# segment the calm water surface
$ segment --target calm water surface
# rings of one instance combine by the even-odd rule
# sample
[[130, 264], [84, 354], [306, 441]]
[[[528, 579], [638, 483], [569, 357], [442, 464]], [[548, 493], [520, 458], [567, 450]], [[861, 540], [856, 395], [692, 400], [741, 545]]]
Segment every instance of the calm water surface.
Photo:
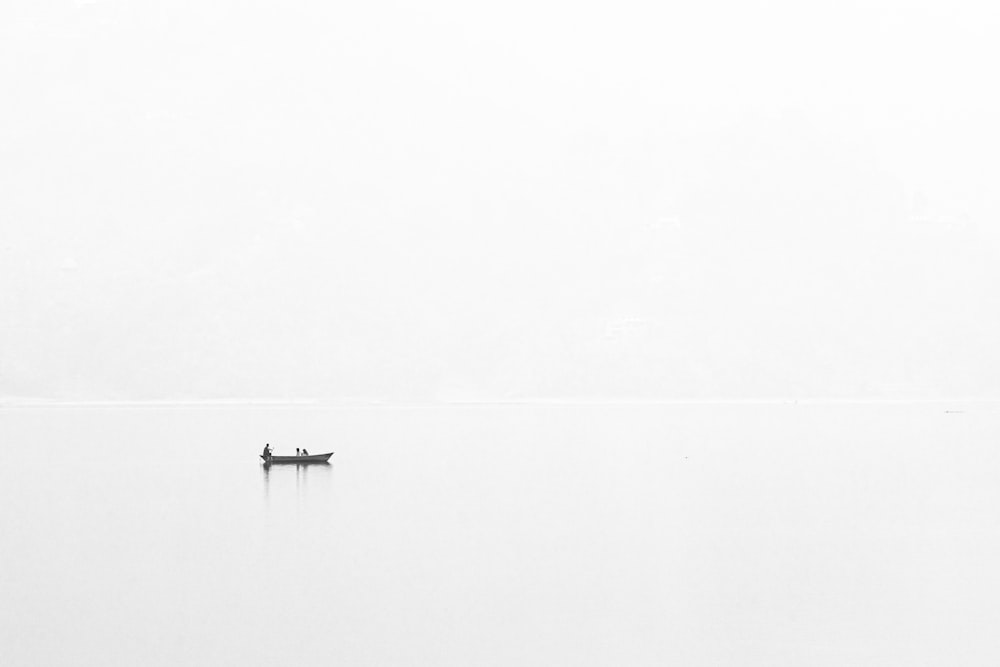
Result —
[[[875, 406], [731, 405], [297, 409], [0, 409], [0, 665], [836, 665], [996, 665], [999, 657], [1000, 411], [996, 404]], [[280, 454], [304, 445], [313, 453], [334, 450], [331, 466], [263, 468], [257, 456], [266, 441]]]

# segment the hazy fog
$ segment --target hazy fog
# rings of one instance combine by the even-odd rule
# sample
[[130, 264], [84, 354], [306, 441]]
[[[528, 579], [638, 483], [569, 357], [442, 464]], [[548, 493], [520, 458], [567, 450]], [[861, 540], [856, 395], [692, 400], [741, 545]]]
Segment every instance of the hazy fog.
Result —
[[551, 397], [899, 397], [1000, 395], [1000, 231], [997, 227], [1000, 137], [995, 79], [1000, 21], [995, 5], [945, 2], [842, 3], [806, 10], [801, 3], [479, 3], [177, 2], [43, 2], [5, 1], [0, 15], [0, 397], [79, 399], [315, 398], [468, 399]]

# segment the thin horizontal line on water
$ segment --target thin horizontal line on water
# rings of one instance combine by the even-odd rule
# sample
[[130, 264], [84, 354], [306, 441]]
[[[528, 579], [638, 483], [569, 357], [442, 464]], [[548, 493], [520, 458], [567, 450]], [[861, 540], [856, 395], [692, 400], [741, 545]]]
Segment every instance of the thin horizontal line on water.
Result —
[[204, 407], [208, 408], [241, 407], [309, 407], [318, 405], [317, 401], [248, 401], [244, 400], [236, 401], [57, 401], [35, 400], [8, 400], [0, 399], [0, 407], [33, 408], [46, 408], [50, 407], [69, 408], [191, 408]]
[[553, 407], [594, 406], [721, 405], [868, 405], [1000, 403], [1000, 397], [939, 397], [935, 398], [732, 398], [698, 399], [516, 399], [476, 400], [400, 401], [371, 399], [345, 400], [266, 400], [138, 401], [62, 401], [38, 399], [0, 399], [0, 408], [389, 408], [442, 408], [524, 406]]

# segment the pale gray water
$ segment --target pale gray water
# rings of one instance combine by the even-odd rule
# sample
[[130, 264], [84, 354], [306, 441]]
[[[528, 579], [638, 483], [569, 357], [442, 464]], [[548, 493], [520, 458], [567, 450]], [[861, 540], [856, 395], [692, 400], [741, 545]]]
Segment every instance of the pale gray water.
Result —
[[[0, 664], [6, 665], [851, 665], [994, 665], [1000, 653], [1000, 574], [999, 410], [996, 404], [928, 405], [726, 405], [295, 409], [7, 409], [0, 411]], [[256, 455], [267, 440], [282, 454], [304, 444], [312, 453], [335, 450], [331, 466], [263, 470]]]

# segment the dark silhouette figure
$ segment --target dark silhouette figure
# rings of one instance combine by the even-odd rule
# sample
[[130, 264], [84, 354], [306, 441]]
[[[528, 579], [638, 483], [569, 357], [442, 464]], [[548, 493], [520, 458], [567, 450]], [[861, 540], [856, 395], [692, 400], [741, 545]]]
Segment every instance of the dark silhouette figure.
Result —
[[300, 449], [298, 448], [296, 448], [296, 455], [299, 456], [301, 455]]
[[265, 446], [265, 447], [263, 451], [263, 455], [265, 459], [270, 459], [271, 457], [271, 450], [268, 442]]
[[303, 448], [302, 450], [302, 454], [303, 456], [307, 456], [309, 455], [306, 449]]

